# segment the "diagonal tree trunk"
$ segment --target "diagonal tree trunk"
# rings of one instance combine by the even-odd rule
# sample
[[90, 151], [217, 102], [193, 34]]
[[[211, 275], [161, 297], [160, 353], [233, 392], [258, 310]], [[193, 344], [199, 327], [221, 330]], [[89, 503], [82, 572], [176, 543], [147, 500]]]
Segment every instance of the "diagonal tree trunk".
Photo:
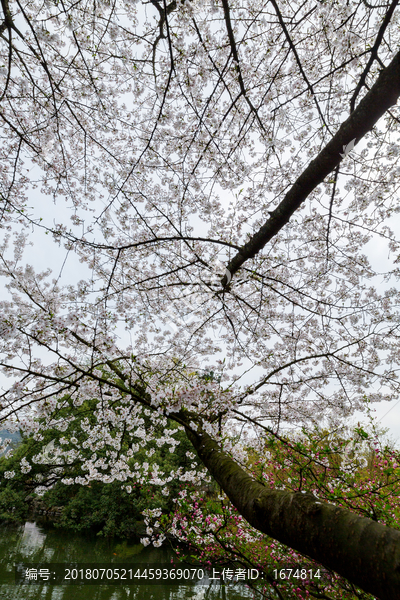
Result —
[[[338, 166], [344, 153], [344, 148], [353, 142], [357, 143], [366, 135], [389, 108], [396, 103], [400, 95], [400, 50], [387, 67], [381, 71], [377, 81], [333, 137], [316, 158], [312, 160], [288, 191], [281, 202], [264, 224], [239, 251], [226, 266], [232, 277], [237, 272], [246, 260], [253, 258], [281, 229], [314, 189]], [[227, 275], [221, 280], [224, 287], [229, 283]]]
[[[187, 429], [187, 434], [202, 461], [242, 516], [256, 529], [316, 560], [382, 600], [398, 600], [400, 596], [400, 532], [346, 510], [318, 500], [313, 495], [267, 489], [248, 475], [244, 470], [219, 448], [218, 444], [205, 432], [197, 433]], [[376, 82], [330, 141], [297, 179], [264, 224], [228, 263], [227, 268], [231, 275], [235, 274], [247, 260], [253, 258], [282, 228], [315, 188], [339, 165], [347, 146], [359, 142], [373, 127], [389, 108], [396, 103], [400, 95], [400, 51], [388, 66], [382, 70]], [[228, 286], [230, 277], [226, 276], [221, 280], [224, 287]]]
[[248, 475], [244, 470], [219, 448], [218, 444], [205, 432], [196, 433], [186, 428], [187, 434], [202, 461], [242, 516], [256, 529], [330, 568], [367, 592], [371, 593], [383, 600], [398, 600], [400, 596], [400, 531], [385, 526], [367, 518], [361, 517], [350, 511], [319, 500], [309, 493], [295, 493], [268, 489]]

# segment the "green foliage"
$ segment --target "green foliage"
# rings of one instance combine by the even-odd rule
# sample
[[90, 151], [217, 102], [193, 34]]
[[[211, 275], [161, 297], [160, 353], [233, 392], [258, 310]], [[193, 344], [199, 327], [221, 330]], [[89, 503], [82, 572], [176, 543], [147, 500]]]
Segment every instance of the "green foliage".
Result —
[[[278, 436], [265, 439], [264, 449], [258, 452], [248, 447], [248, 471], [267, 488], [312, 493], [322, 501], [327, 501], [397, 529], [400, 521], [400, 451], [384, 439], [384, 433], [371, 426], [357, 426], [346, 430], [330, 431], [318, 428], [285, 438]], [[374, 600], [373, 596], [362, 591], [332, 571], [324, 570], [323, 578], [286, 581], [270, 577], [284, 566], [297, 570], [300, 564], [315, 572], [321, 565], [256, 530], [247, 523], [224, 494], [210, 498], [198, 491], [181, 493], [174, 512], [164, 524], [165, 532], [173, 530], [177, 539], [185, 545], [185, 558], [189, 560], [195, 555], [205, 564], [216, 565], [237, 564], [260, 569], [265, 575], [265, 582], [259, 590], [267, 598], [280, 598], [284, 600], [299, 600], [313, 597], [340, 600]]]
[[12, 486], [6, 485], [0, 492], [0, 520], [4, 520], [19, 521], [25, 519], [27, 515], [27, 505], [21, 493], [19, 493]]
[[[32, 501], [38, 496], [33, 492], [39, 485], [43, 488], [50, 488], [41, 497], [41, 507], [51, 512], [55, 507], [63, 509], [54, 525], [77, 531], [92, 529], [97, 531], [98, 535], [127, 537], [143, 529], [142, 510], [160, 508], [167, 514], [174, 509], [171, 498], [178, 494], [179, 490], [187, 486], [177, 478], [169, 484], [170, 496], [164, 497], [159, 486], [127, 482], [123, 484], [119, 481], [108, 483], [94, 481], [89, 485], [72, 484], [68, 486], [60, 481], [65, 477], [72, 478], [82, 475], [80, 467], [81, 463], [77, 461], [62, 466], [51, 463], [51, 454], [47, 464], [36, 463], [33, 458], [41, 453], [50, 442], [64, 437], [69, 443], [74, 437], [80, 445], [85, 439], [79, 426], [82, 419], [90, 416], [95, 401], [86, 402], [80, 408], [77, 419], [70, 424], [65, 432], [61, 433], [55, 429], [44, 431], [41, 442], [31, 437], [24, 437], [11, 456], [7, 455], [0, 457], [0, 519], [5, 520], [21, 521], [27, 518]], [[164, 445], [160, 449], [154, 441], [143, 447], [131, 458], [132, 463], [149, 463], [149, 472], [156, 463], [165, 477], [180, 467], [188, 468], [194, 461], [198, 465], [197, 459], [188, 459], [186, 452], [193, 449], [184, 432], [173, 423], [168, 427], [176, 429], [175, 439], [180, 442], [172, 454]], [[21, 461], [24, 457], [32, 468], [26, 473], [21, 472]], [[58, 417], [67, 418], [71, 409], [67, 406], [59, 412]], [[13, 478], [7, 478], [4, 474], [8, 472], [14, 473]], [[128, 446], [131, 440], [125, 437], [124, 444]], [[127, 483], [132, 490], [130, 494], [126, 491]]]
[[136, 522], [141, 519], [141, 512], [146, 506], [146, 495], [139, 490], [137, 494], [128, 494], [121, 487], [120, 483], [112, 483], [106, 484], [99, 482], [94, 482], [89, 486], [76, 485], [68, 486], [58, 483], [48, 492], [44, 495], [43, 500], [48, 507], [64, 507], [60, 519], [55, 525], [77, 531], [81, 531], [89, 528], [97, 530], [100, 535], [109, 536], [117, 535], [122, 537], [127, 536], [135, 530]]
[[[162, 508], [163, 512], [167, 513], [173, 510], [173, 504], [171, 498], [185, 485], [176, 480], [170, 486], [171, 494], [167, 497], [163, 496], [159, 487], [152, 485], [131, 484], [132, 492], [127, 493], [121, 483], [117, 481], [112, 483], [92, 482], [90, 486], [76, 485], [65, 485], [59, 482], [42, 497], [48, 507], [63, 507], [63, 511], [60, 519], [56, 525], [78, 531], [90, 528], [97, 530], [99, 535], [110, 536], [128, 537], [138, 531], [139, 523], [143, 520], [142, 511], [146, 509]], [[136, 454], [132, 460], [140, 462], [146, 460], [151, 464], [158, 464], [165, 475], [187, 463], [186, 451], [191, 447], [184, 433], [178, 430], [176, 437], [180, 442], [173, 454], [162, 448], [157, 448], [150, 460], [143, 450]]]
[[[39, 453], [44, 446], [51, 441], [51, 431], [43, 437], [43, 441], [39, 442], [30, 437], [22, 437], [20, 443], [14, 448], [11, 456], [9, 456], [10, 451], [0, 457], [0, 519], [5, 520], [20, 521], [27, 517], [29, 510], [29, 504], [28, 500], [33, 498], [33, 492], [39, 481], [50, 484], [55, 481], [55, 475], [53, 467], [36, 464], [32, 461], [33, 456]], [[27, 473], [21, 472], [21, 460], [25, 458], [32, 465], [31, 470]], [[8, 473], [14, 474], [12, 478], [8, 478]]]

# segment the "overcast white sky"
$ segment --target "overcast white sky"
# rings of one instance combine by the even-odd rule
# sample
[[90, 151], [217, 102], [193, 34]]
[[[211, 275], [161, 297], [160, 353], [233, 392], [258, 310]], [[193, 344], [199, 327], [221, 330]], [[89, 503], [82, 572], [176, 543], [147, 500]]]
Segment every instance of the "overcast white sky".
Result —
[[[25, 258], [27, 262], [33, 265], [36, 270], [41, 271], [50, 268], [53, 272], [53, 277], [57, 278], [62, 270], [61, 282], [65, 284], [73, 284], [90, 276], [87, 266], [80, 263], [74, 252], [67, 253], [63, 246], [57, 248], [51, 235], [46, 235], [44, 231], [39, 229], [32, 234], [31, 239], [34, 245]], [[44, 217], [43, 223], [50, 226], [55, 222], [63, 222], [67, 224], [70, 220], [71, 211], [65, 203], [61, 201], [54, 205], [49, 198], [42, 198], [38, 190], [33, 190], [31, 205], [35, 207], [31, 215]], [[395, 440], [400, 440], [400, 399], [395, 401], [378, 403], [371, 406], [373, 415], [380, 428], [388, 428], [388, 436]], [[387, 246], [375, 238], [367, 248], [367, 255], [375, 271], [383, 272], [389, 269], [391, 265], [387, 255]], [[256, 370], [243, 377], [243, 384], [252, 384], [257, 377]], [[367, 415], [357, 413], [351, 418], [351, 422], [367, 421]], [[394, 217], [390, 225], [394, 229], [400, 229], [400, 216]], [[34, 180], [37, 175], [37, 167], [33, 166], [30, 171], [30, 175]], [[391, 287], [385, 283], [378, 277], [377, 284], [383, 287]], [[10, 380], [2, 380], [2, 387], [9, 385]], [[128, 336], [121, 331], [121, 335]], [[44, 212], [42, 207], [46, 207]]]

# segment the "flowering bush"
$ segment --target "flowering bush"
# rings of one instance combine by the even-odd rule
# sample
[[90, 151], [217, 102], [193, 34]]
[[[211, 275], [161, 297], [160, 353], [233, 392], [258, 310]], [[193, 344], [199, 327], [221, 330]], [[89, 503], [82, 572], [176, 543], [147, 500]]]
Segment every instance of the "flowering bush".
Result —
[[[286, 438], [273, 436], [266, 438], [263, 452], [252, 453], [247, 467], [255, 478], [267, 487], [312, 493], [320, 499], [350, 509], [359, 514], [400, 529], [400, 451], [382, 440], [382, 435], [358, 425], [354, 429], [331, 432], [319, 429]], [[265, 576], [264, 583], [255, 588], [268, 598], [301, 599], [312, 597], [338, 600], [369, 599], [373, 598], [333, 572], [252, 528], [235, 509], [224, 494], [206, 494], [197, 490], [190, 492], [182, 490], [176, 499], [174, 513], [162, 521], [165, 531], [188, 546], [188, 551], [177, 550], [178, 555], [187, 560], [195, 557], [209, 567], [233, 562], [259, 569]], [[281, 568], [292, 568], [295, 573], [299, 566], [306, 569], [304, 578], [280, 579]], [[319, 570], [321, 578], [309, 577], [310, 570], [314, 573]]]

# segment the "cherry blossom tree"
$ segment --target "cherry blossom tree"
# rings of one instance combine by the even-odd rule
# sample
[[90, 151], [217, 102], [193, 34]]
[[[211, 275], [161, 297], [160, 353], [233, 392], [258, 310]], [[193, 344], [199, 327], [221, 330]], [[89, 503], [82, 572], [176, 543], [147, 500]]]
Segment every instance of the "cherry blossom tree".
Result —
[[[395, 399], [399, 393], [399, 292], [397, 288], [399, 247], [396, 225], [400, 145], [397, 101], [400, 94], [399, 2], [250, 0], [40, 1], [2, 0], [0, 83], [2, 228], [1, 269], [7, 293], [1, 303], [1, 369], [11, 380], [0, 395], [3, 424], [40, 438], [45, 429], [66, 430], [75, 417], [72, 408], [97, 398], [97, 408], [78, 423], [86, 440], [62, 441], [53, 450], [60, 464], [81, 459], [83, 475], [74, 480], [87, 486], [92, 480], [131, 482], [147, 478], [168, 492], [168, 477], [144, 464], [131, 465], [136, 449], [153, 440], [174, 450], [176, 443], [169, 419], [183, 427], [202, 461], [243, 517], [256, 529], [317, 560], [380, 598], [395, 598], [399, 585], [400, 532], [299, 491], [267, 490], [246, 471], [246, 448], [263, 449], [266, 438], [281, 436], [287, 427], [339, 426], [369, 402]], [[73, 284], [65, 282], [69, 258], [60, 276], [53, 276], [46, 265], [33, 268], [28, 254], [30, 239], [37, 246], [47, 233], [57, 248], [82, 261]], [[194, 469], [173, 474], [185, 481], [201, 482], [207, 471]], [[376, 266], [375, 254], [391, 257], [384, 269]], [[60, 217], [51, 219], [54, 204]]]

